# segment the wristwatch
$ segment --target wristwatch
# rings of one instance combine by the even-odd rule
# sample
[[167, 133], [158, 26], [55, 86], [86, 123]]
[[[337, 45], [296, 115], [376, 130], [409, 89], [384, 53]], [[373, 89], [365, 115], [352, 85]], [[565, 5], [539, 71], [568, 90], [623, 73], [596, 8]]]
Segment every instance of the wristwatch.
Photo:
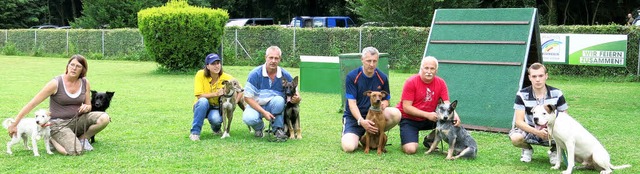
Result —
[[358, 119], [357, 122], [358, 125], [361, 126], [361, 122], [360, 124], [361, 120], [364, 120], [362, 119]]

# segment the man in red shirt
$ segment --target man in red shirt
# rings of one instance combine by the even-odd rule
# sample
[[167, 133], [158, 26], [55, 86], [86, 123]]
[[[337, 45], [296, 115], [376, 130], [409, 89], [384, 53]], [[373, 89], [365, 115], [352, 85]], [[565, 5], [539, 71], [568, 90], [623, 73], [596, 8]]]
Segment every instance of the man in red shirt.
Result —
[[[418, 74], [412, 76], [406, 80], [402, 92], [401, 101], [397, 104], [397, 108], [401, 111], [402, 117], [400, 123], [400, 133], [402, 149], [406, 154], [415, 154], [418, 148], [419, 130], [430, 130], [435, 128], [437, 119], [435, 111], [437, 105], [440, 98], [446, 103], [450, 103], [449, 99], [447, 86], [444, 80], [436, 75], [438, 68], [438, 62], [436, 58], [431, 56], [427, 56], [422, 59], [420, 66], [420, 70]], [[423, 143], [428, 149], [435, 135], [433, 131], [426, 137]], [[460, 121], [458, 115], [455, 112], [455, 125], [459, 127]]]

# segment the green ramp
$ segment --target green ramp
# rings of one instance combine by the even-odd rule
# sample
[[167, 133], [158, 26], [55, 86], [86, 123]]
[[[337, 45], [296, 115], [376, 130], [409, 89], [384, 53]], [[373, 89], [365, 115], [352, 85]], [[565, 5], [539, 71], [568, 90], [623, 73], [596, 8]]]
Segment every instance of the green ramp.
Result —
[[537, 17], [537, 8], [505, 8], [501, 9], [436, 9], [425, 49], [424, 56], [435, 56], [439, 61], [438, 75], [446, 81], [449, 91], [450, 101], [458, 100], [458, 106], [456, 110], [466, 128], [496, 132], [507, 132], [511, 128], [514, 114], [513, 106], [516, 92], [523, 87], [529, 86], [530, 82], [526, 76], [526, 68], [532, 63], [541, 61], [540, 39]]

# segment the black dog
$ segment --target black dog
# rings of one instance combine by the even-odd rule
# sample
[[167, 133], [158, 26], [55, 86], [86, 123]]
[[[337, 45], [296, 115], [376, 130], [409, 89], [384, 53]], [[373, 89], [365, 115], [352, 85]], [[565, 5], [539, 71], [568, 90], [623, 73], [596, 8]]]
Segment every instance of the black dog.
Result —
[[300, 124], [299, 115], [299, 107], [298, 103], [291, 103], [291, 99], [296, 93], [296, 89], [298, 85], [298, 76], [296, 76], [290, 83], [283, 77], [282, 80], [283, 91], [286, 97], [286, 104], [284, 110], [284, 118], [286, 126], [285, 127], [285, 132], [288, 132], [290, 139], [302, 139]]
[[[110, 102], [115, 92], [108, 92], [110, 91], [104, 92], [98, 92], [94, 90], [91, 90], [91, 96], [92, 112], [94, 111], [98, 111], [105, 112], [109, 107], [110, 106]], [[95, 141], [95, 135], [90, 138], [90, 143], [94, 143]]]

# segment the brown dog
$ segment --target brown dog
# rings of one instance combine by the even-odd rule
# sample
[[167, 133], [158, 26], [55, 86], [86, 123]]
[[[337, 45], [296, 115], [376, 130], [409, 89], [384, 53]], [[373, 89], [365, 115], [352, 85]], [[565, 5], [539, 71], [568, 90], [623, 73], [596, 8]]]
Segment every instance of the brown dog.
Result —
[[221, 107], [220, 109], [223, 120], [223, 124], [224, 132], [221, 138], [231, 137], [229, 134], [231, 122], [233, 117], [233, 113], [235, 109], [235, 105], [238, 104], [244, 111], [244, 105], [243, 100], [237, 100], [237, 93], [244, 91], [237, 80], [234, 79], [229, 81], [225, 80], [221, 83], [224, 85], [223, 90], [223, 95], [219, 97], [219, 102]]
[[387, 137], [384, 131], [386, 124], [386, 120], [382, 112], [382, 108], [380, 107], [382, 100], [389, 94], [385, 91], [376, 92], [374, 91], [368, 91], [364, 93], [364, 94], [370, 97], [371, 106], [365, 119], [372, 121], [378, 129], [378, 133], [374, 133], [366, 132], [364, 136], [362, 137], [361, 142], [364, 141], [365, 143], [365, 148], [364, 152], [368, 154], [371, 147], [372, 148], [376, 149], [379, 156], [382, 152], [386, 152], [385, 146], [387, 141]]

